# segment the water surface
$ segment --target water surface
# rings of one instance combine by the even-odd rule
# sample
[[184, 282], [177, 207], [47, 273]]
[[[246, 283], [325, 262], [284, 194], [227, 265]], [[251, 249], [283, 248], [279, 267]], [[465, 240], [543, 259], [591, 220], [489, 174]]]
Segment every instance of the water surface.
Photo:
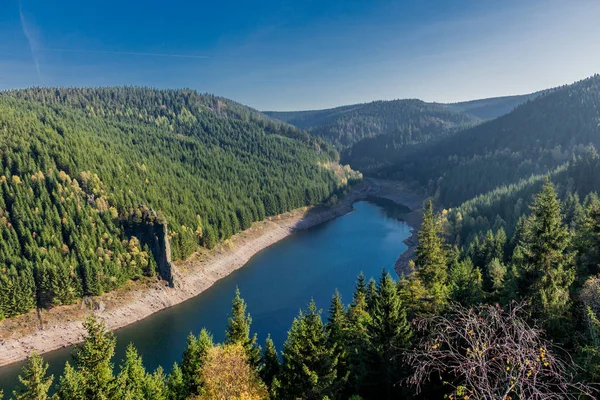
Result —
[[[214, 335], [215, 341], [222, 341], [236, 286], [238, 286], [253, 318], [252, 331], [257, 333], [262, 345], [269, 332], [280, 351], [293, 318], [304, 308], [313, 297], [319, 308], [327, 309], [335, 289], [339, 289], [345, 303], [350, 302], [356, 277], [362, 270], [367, 277], [379, 277], [382, 267], [390, 270], [394, 276], [393, 267], [396, 259], [407, 247], [402, 241], [410, 235], [409, 226], [397, 219], [399, 213], [407, 209], [372, 199], [368, 202], [359, 202], [354, 204], [355, 211], [307, 230], [296, 233], [256, 254], [245, 266], [226, 277], [198, 296], [116, 331], [117, 343], [115, 362], [117, 367], [124, 356], [126, 344], [133, 342], [143, 357], [146, 366], [150, 371], [161, 364], [168, 372], [175, 361], [179, 362], [189, 333], [197, 334], [204, 326]], [[57, 381], [66, 361], [71, 359], [72, 347], [44, 354], [45, 360], [51, 364], [49, 370]], [[0, 368], [0, 386], [8, 395], [15, 386], [22, 362]]]

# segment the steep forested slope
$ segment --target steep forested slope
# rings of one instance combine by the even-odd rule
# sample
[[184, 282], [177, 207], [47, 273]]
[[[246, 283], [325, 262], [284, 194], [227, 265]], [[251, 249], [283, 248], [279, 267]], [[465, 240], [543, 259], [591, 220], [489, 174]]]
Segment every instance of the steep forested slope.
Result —
[[328, 145], [293, 128], [270, 120], [257, 112], [225, 99], [188, 91], [163, 91], [135, 88], [107, 88], [103, 89], [34, 89], [3, 93], [0, 97], [0, 145], [2, 169], [0, 179], [0, 317], [21, 313], [35, 305], [68, 304], [83, 294], [98, 294], [115, 288], [128, 279], [153, 274], [155, 267], [150, 252], [135, 239], [125, 236], [124, 223], [167, 220], [174, 259], [184, 258], [201, 245], [209, 247], [248, 227], [254, 221], [298, 207], [321, 202], [346, 185], [347, 178], [332, 160]]
[[313, 135], [327, 139], [339, 149], [347, 149], [364, 139], [376, 137], [380, 135], [394, 135], [398, 146], [426, 141], [429, 137], [445, 133], [455, 128], [475, 123], [478, 119], [472, 116], [454, 112], [443, 105], [428, 103], [418, 100], [409, 99], [407, 100], [379, 101], [368, 103], [345, 106], [332, 109], [300, 112], [265, 112], [271, 117], [282, 120], [299, 128], [308, 130]]
[[448, 108], [454, 111], [469, 114], [482, 120], [490, 120], [509, 113], [518, 106], [541, 95], [544, 92], [536, 92], [531, 94], [510, 96], [498, 97], [446, 104]]
[[519, 107], [509, 114], [435, 142], [419, 146], [399, 154], [397, 163], [379, 170], [379, 175], [404, 179], [413, 179], [425, 186], [445, 205], [454, 205], [503, 185], [511, 184], [535, 174], [545, 174], [579, 154], [590, 144], [597, 148], [600, 144], [600, 76], [590, 78], [545, 94]]
[[350, 105], [332, 109], [290, 112], [265, 112], [270, 116], [305, 130], [316, 136], [327, 139], [342, 152], [341, 156], [344, 163], [348, 163], [355, 168], [368, 173], [373, 170], [384, 166], [394, 161], [404, 148], [434, 140], [510, 112], [517, 106], [539, 96], [541, 92], [534, 94], [483, 99], [451, 104], [435, 103], [428, 103], [418, 100], [377, 101], [370, 103]]

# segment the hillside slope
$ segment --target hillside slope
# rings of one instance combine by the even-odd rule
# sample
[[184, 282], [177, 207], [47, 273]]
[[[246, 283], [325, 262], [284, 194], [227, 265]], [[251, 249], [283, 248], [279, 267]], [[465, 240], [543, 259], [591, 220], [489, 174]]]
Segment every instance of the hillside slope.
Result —
[[292, 127], [275, 122], [255, 111], [225, 99], [189, 91], [167, 91], [138, 88], [70, 89], [35, 89], [6, 92], [0, 95], [0, 142], [2, 169], [0, 180], [0, 265], [0, 318], [25, 312], [32, 307], [71, 303], [83, 295], [93, 295], [114, 289], [127, 280], [154, 274], [156, 267], [149, 249], [140, 241], [125, 234], [128, 226], [168, 222], [173, 259], [184, 259], [201, 245], [211, 247], [258, 220], [295, 208], [321, 202], [346, 186], [349, 172], [333, 162], [329, 145]]
[[414, 99], [406, 100], [378, 101], [323, 110], [295, 112], [264, 112], [269, 116], [286, 122], [307, 131], [316, 136], [324, 138], [331, 142], [340, 150], [347, 149], [364, 139], [372, 138], [382, 135], [394, 134], [398, 140], [404, 143], [418, 143], [426, 140], [431, 136], [442, 134], [455, 128], [476, 123], [478, 119], [472, 116], [454, 112], [443, 105], [428, 103]]
[[428, 186], [431, 194], [435, 195], [443, 204], [451, 206], [500, 186], [516, 182], [533, 174], [544, 174], [585, 151], [585, 147], [591, 144], [597, 149], [600, 144], [600, 76], [596, 76], [562, 88], [556, 89], [516, 108], [513, 112], [439, 141], [419, 146], [399, 154], [396, 162], [392, 165], [379, 170], [378, 175], [403, 179], [414, 179], [424, 186]]
[[469, 101], [444, 104], [450, 109], [454, 111], [468, 114], [483, 120], [490, 120], [501, 116], [507, 114], [513, 110], [518, 106], [541, 95], [543, 91], [524, 95], [508, 96], [480, 99]]

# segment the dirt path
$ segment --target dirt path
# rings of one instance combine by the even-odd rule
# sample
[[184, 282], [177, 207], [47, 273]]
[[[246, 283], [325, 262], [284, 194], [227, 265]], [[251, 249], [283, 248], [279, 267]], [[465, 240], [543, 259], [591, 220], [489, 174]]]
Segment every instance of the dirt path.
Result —
[[[203, 250], [176, 266], [175, 275], [176, 285], [172, 288], [159, 280], [132, 282], [120, 289], [97, 298], [82, 300], [79, 304], [59, 307], [38, 312], [34, 311], [27, 314], [0, 322], [0, 367], [26, 358], [33, 350], [42, 353], [73, 345], [82, 341], [85, 332], [81, 321], [88, 315], [93, 314], [103, 321], [109, 330], [117, 329], [145, 318], [154, 313], [177, 304], [198, 295], [222, 278], [245, 265], [254, 254], [288, 236], [296, 230], [306, 229], [350, 212], [353, 203], [370, 195], [389, 199], [413, 209], [420, 209], [420, 198], [401, 187], [387, 181], [368, 181], [357, 186], [334, 206], [300, 209], [255, 224], [249, 229], [236, 235], [212, 251]], [[414, 218], [411, 211], [406, 220]]]

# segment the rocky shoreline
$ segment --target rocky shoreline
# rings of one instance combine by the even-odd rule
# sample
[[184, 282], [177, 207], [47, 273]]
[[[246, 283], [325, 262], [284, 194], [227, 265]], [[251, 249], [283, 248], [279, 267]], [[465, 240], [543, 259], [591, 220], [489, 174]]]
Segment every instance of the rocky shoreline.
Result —
[[[85, 331], [81, 321], [88, 315], [93, 314], [104, 322], [109, 330], [115, 330], [145, 318], [154, 313], [180, 303], [202, 293], [217, 281], [245, 265], [254, 254], [299, 230], [304, 230], [345, 214], [353, 210], [352, 204], [371, 196], [385, 198], [409, 207], [412, 211], [404, 217], [411, 226], [418, 226], [420, 216], [421, 198], [395, 182], [368, 180], [356, 186], [333, 206], [322, 206], [297, 210], [254, 224], [251, 228], [234, 236], [214, 250], [203, 250], [177, 265], [174, 271], [177, 284], [172, 288], [163, 281], [138, 282], [95, 299], [86, 299], [75, 305], [57, 307], [50, 310], [35, 312], [0, 322], [0, 367], [25, 359], [33, 351], [43, 353], [77, 344], [83, 340]], [[408, 249], [396, 262], [395, 268], [399, 275], [406, 270], [407, 253], [414, 253], [415, 230], [406, 241]]]

